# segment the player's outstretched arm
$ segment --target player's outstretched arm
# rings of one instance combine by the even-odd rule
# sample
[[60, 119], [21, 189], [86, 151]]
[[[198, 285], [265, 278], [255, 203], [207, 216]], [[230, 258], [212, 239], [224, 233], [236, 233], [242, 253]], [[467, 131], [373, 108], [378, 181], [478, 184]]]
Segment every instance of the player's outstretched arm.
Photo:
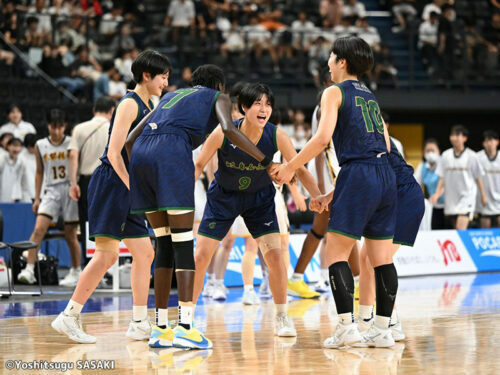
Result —
[[214, 130], [208, 138], [203, 145], [201, 150], [195, 162], [195, 182], [199, 178], [205, 167], [212, 158], [216, 151], [222, 146], [224, 139], [224, 135], [220, 126]]
[[160, 106], [157, 106], [156, 108], [143, 118], [139, 124], [130, 132], [126, 140], [125, 145], [126, 151], [129, 159], [130, 161], [132, 150], [132, 148], [135, 141], [143, 131], [144, 127], [149, 120], [152, 115], [157, 111]]
[[335, 129], [338, 115], [338, 111], [342, 102], [342, 93], [340, 88], [336, 86], [331, 86], [323, 92], [321, 103], [321, 116], [317, 133], [310, 139], [302, 150], [285, 165], [280, 166], [277, 170], [275, 175], [279, 182], [284, 183], [289, 182], [293, 175], [294, 171], [303, 166], [327, 147]]
[[220, 123], [223, 134], [235, 145], [248, 154], [253, 157], [259, 162], [268, 161], [264, 166], [268, 166], [271, 162], [249, 139], [234, 126], [231, 115], [232, 105], [230, 98], [226, 94], [221, 94], [217, 99], [215, 107], [216, 115]]

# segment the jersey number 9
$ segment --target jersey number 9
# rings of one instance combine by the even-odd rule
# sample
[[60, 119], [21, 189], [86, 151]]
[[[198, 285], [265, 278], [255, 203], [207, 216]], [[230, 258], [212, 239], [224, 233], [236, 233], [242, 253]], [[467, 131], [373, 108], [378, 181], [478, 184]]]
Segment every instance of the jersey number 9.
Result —
[[239, 182], [239, 190], [245, 190], [250, 186], [251, 182], [251, 178], [249, 177], [241, 177], [238, 182]]

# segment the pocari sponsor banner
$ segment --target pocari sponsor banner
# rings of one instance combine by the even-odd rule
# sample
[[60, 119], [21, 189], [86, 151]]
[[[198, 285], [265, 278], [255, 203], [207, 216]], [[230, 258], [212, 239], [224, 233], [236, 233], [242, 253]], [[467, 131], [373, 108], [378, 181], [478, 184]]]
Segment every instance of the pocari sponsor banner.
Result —
[[400, 276], [409, 276], [441, 274], [478, 272], [472, 258], [464, 245], [460, 236], [455, 230], [440, 230], [438, 231], [423, 231], [419, 232], [414, 247], [402, 246], [394, 257], [394, 263]]
[[458, 234], [463, 242], [474, 262], [479, 272], [488, 271], [496, 271], [500, 270], [500, 229], [497, 228], [493, 229], [482, 229], [474, 230], [458, 231]]

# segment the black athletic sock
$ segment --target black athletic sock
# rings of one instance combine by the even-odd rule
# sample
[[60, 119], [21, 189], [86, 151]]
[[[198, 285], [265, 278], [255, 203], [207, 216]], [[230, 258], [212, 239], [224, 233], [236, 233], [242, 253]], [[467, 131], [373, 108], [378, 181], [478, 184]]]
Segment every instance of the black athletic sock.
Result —
[[396, 269], [393, 263], [389, 264], [383, 265], [374, 268], [375, 273], [376, 293], [376, 315], [390, 318], [394, 307], [398, 286], [398, 278]]
[[353, 306], [354, 296], [354, 288], [355, 290], [353, 274], [347, 261], [340, 261], [342, 262], [337, 262], [329, 266], [330, 285], [335, 302], [338, 315], [339, 314], [349, 313], [353, 314], [354, 310]]

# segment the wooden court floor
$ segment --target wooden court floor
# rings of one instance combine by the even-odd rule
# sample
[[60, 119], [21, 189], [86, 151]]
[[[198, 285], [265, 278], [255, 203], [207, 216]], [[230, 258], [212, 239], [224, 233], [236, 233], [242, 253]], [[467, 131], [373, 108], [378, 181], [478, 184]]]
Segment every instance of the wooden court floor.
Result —
[[[149, 349], [146, 342], [132, 342], [124, 336], [132, 313], [128, 310], [83, 314], [84, 329], [98, 338], [98, 343], [89, 345], [75, 344], [52, 330], [49, 325], [54, 316], [46, 316], [0, 319], [0, 374], [167, 374], [178, 373], [219, 374], [396, 374], [500, 374], [500, 274], [490, 274], [485, 282], [480, 275], [456, 276], [400, 280], [400, 292], [398, 296], [398, 309], [408, 338], [391, 349], [362, 349], [348, 348], [340, 350], [323, 349], [320, 343], [330, 335], [336, 324], [334, 301], [327, 294], [321, 300], [294, 300], [290, 302], [289, 313], [295, 323], [298, 333], [297, 339], [280, 339], [273, 336], [273, 307], [271, 302], [265, 301], [259, 306], [244, 307], [239, 300], [225, 303], [208, 303], [197, 308], [196, 317], [198, 328], [205, 330], [214, 343], [214, 349], [210, 351], [185, 351], [173, 349]], [[74, 368], [64, 372], [56, 370], [7, 370], [8, 361], [16, 360], [25, 362], [42, 361], [72, 363]], [[78, 367], [109, 365], [115, 368], [92, 370]], [[175, 319], [175, 309], [171, 309], [171, 319]], [[238, 295], [239, 291], [232, 290], [230, 294]]]

